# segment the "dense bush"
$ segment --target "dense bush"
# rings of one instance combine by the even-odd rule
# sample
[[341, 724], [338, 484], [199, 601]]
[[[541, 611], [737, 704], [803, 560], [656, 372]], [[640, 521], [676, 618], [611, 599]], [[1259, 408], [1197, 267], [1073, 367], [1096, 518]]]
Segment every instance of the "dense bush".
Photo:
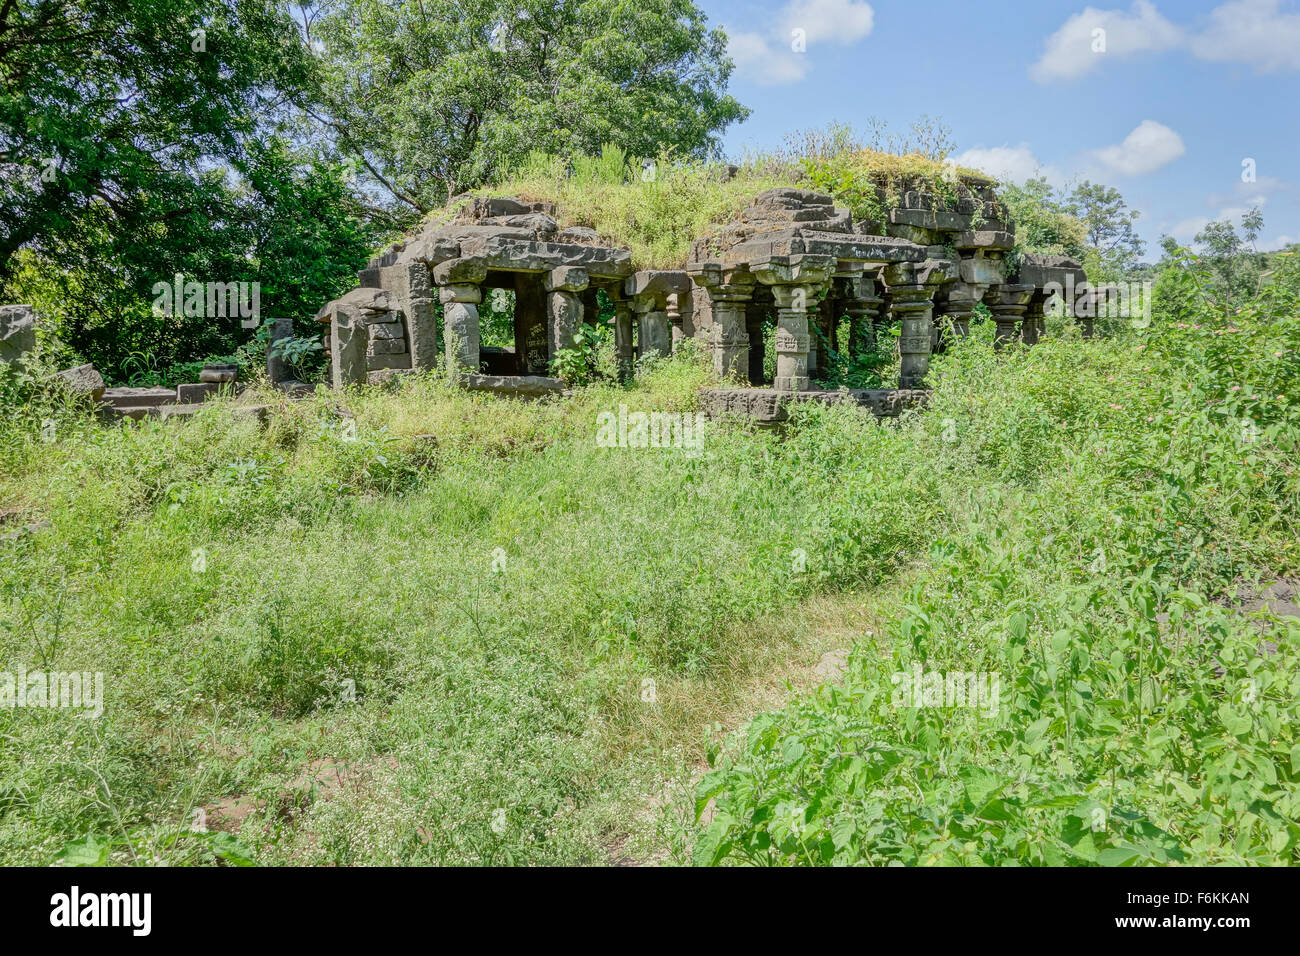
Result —
[[[1297, 744], [1300, 622], [1242, 612], [1237, 589], [1293, 572], [1300, 557], [1296, 531], [1300, 413], [1294, 388], [1300, 352], [1300, 268], [1284, 263], [1274, 284], [1223, 319], [1207, 300], [1206, 275], [1184, 268], [1161, 278], [1181, 311], [1158, 313], [1152, 329], [1100, 343], [1060, 337], [1004, 361], [975, 344], [943, 360], [925, 433], [903, 450], [914, 470], [934, 472], [946, 512], [920, 578], [897, 606], [888, 632], [860, 642], [844, 680], [777, 713], [762, 715], [711, 755], [715, 768], [698, 786], [698, 813], [709, 817], [694, 850], [696, 862], [974, 864], [1286, 863], [1300, 854], [1300, 748]], [[922, 671], [998, 680], [1001, 699], [983, 709], [950, 705], [960, 701], [900, 696], [900, 677]]]

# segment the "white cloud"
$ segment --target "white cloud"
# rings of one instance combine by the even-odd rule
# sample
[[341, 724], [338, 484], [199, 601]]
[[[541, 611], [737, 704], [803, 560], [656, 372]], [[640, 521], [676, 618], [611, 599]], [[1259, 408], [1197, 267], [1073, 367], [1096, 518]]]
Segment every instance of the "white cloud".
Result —
[[752, 32], [741, 32], [728, 35], [728, 52], [735, 64], [739, 74], [761, 85], [781, 85], [801, 81], [806, 73], [806, 60], [786, 49], [773, 49], [767, 38], [761, 34]]
[[768, 33], [749, 31], [729, 32], [728, 51], [736, 66], [738, 75], [760, 85], [782, 85], [801, 81], [806, 75], [818, 43], [833, 43], [846, 46], [854, 44], [869, 35], [874, 27], [874, 9], [863, 0], [790, 0], [775, 17], [776, 26]]
[[1111, 172], [1129, 176], [1140, 175], [1156, 171], [1185, 154], [1186, 148], [1181, 137], [1175, 131], [1153, 120], [1144, 120], [1119, 144], [1096, 150], [1093, 156]]
[[1279, 12], [1280, 0], [1233, 0], [1214, 9], [1210, 15], [1210, 24], [1204, 33], [1191, 38], [1189, 48], [1196, 57], [1210, 61], [1250, 64], [1257, 72], [1275, 72], [1283, 70], [1300, 70], [1300, 13], [1283, 14]]
[[959, 165], [980, 170], [1002, 181], [1021, 184], [1028, 179], [1043, 176], [1054, 185], [1062, 185], [1066, 177], [1055, 167], [1043, 165], [1025, 142], [1019, 145], [971, 149], [951, 158]]
[[1115, 58], [1123, 58], [1146, 52], [1155, 52], [1174, 48], [1184, 42], [1183, 31], [1163, 17], [1149, 0], [1135, 0], [1131, 10], [1100, 10], [1090, 6], [1069, 18], [1046, 42], [1042, 56], [1030, 69], [1031, 77], [1041, 83], [1080, 77]]
[[868, 36], [874, 27], [874, 10], [868, 3], [857, 0], [791, 0], [783, 10], [784, 37], [791, 38], [794, 30], [802, 29], [808, 44], [829, 41], [844, 45], [850, 45]]
[[1261, 242], [1258, 247], [1261, 252], [1265, 252], [1278, 251], [1300, 242], [1300, 238], [1288, 235], [1280, 235], [1268, 242]]
[[1247, 206], [1234, 206], [1221, 208], [1214, 216], [1198, 216], [1186, 218], [1175, 223], [1162, 231], [1187, 244], [1212, 221], [1220, 221], [1227, 220], [1239, 227], [1242, 217], [1252, 210], [1252, 205]]
[[1282, 196], [1294, 192], [1294, 186], [1290, 183], [1269, 175], [1260, 175], [1255, 182], [1237, 181], [1229, 191], [1211, 194], [1207, 201], [1212, 206], [1223, 206], [1242, 203], [1248, 206], [1262, 206], [1271, 196]]
[[[1078, 78], [1105, 64], [1110, 59], [1182, 48], [1203, 61], [1247, 64], [1262, 73], [1300, 69], [1300, 13], [1281, 13], [1281, 0], [1230, 0], [1211, 10], [1205, 30], [1194, 34], [1164, 18], [1149, 0], [1136, 0], [1129, 11], [1088, 8], [1068, 18], [1062, 26], [1047, 39], [1042, 57], [1030, 67], [1030, 75], [1040, 83]], [[1099, 41], [1104, 41], [1104, 50], [1098, 49]]]

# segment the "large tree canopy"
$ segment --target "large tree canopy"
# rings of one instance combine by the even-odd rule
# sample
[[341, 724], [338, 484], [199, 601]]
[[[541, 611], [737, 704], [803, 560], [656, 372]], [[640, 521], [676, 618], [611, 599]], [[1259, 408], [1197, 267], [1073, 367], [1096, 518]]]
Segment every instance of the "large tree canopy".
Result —
[[78, 239], [91, 224], [123, 233], [156, 234], [156, 226], [190, 218], [205, 223], [213, 214], [211, 184], [204, 181], [203, 170], [242, 155], [245, 138], [305, 84], [311, 65], [291, 21], [268, 0], [6, 0], [0, 6], [0, 283], [13, 272], [15, 251], [26, 247], [54, 266], [79, 263]]
[[595, 153], [607, 142], [646, 158], [667, 150], [701, 156], [716, 149], [716, 134], [746, 111], [724, 92], [730, 68], [722, 33], [710, 30], [692, 0], [297, 0], [0, 0], [0, 301], [32, 301], [60, 341], [113, 376], [145, 356], [153, 367], [229, 353], [250, 335], [238, 321], [152, 313], [153, 286], [180, 273], [201, 283], [258, 282], [263, 316], [308, 318], [320, 304], [349, 288], [360, 265], [386, 232], [453, 193], [477, 185], [538, 149], [564, 154]]
[[704, 16], [691, 0], [343, 0], [319, 21], [311, 36], [325, 48], [327, 112], [319, 117], [387, 190], [414, 208], [424, 210], [465, 189], [479, 185], [523, 159], [532, 149], [563, 154], [594, 154], [607, 142], [635, 156], [654, 157], [667, 148], [684, 155], [703, 156], [717, 151], [716, 134], [748, 112], [724, 91], [731, 71], [722, 32], [707, 29]]
[[120, 374], [125, 359], [157, 366], [231, 352], [249, 333], [235, 319], [151, 314], [152, 287], [179, 274], [204, 283], [258, 282], [264, 315], [309, 316], [320, 303], [348, 287], [375, 238], [365, 228], [341, 166], [317, 147], [295, 148], [277, 134], [313, 96], [316, 65], [295, 23], [275, 0], [4, 0], [0, 5], [0, 296], [38, 304], [48, 327], [79, 356], [95, 361], [110, 376]]

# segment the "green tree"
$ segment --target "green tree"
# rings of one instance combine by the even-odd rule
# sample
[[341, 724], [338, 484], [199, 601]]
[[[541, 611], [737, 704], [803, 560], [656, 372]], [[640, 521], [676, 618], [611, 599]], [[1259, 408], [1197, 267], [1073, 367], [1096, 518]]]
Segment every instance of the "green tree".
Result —
[[1092, 254], [1086, 264], [1099, 273], [1098, 279], [1117, 278], [1137, 267], [1146, 245], [1137, 234], [1135, 224], [1140, 215], [1139, 211], [1130, 209], [1120, 192], [1115, 188], [1085, 181], [1077, 185], [1061, 205], [1062, 209], [1082, 222], [1086, 230], [1086, 242]]
[[1061, 200], [1045, 178], [1032, 178], [1020, 186], [1011, 183], [1003, 184], [999, 190], [999, 198], [1007, 207], [1016, 226], [1017, 249], [1026, 252], [1066, 255], [1082, 260], [1087, 254], [1087, 232], [1085, 224], [1063, 208]]
[[269, 0], [9, 0], [0, 7], [0, 286], [12, 275], [17, 250], [27, 248], [52, 267], [85, 266], [81, 239], [105, 229], [122, 234], [148, 234], [161, 222], [168, 230], [210, 215], [215, 186], [204, 173], [224, 159], [236, 158], [263, 118], [283, 113], [286, 103], [308, 87], [312, 63], [291, 21]]
[[[1242, 216], [1240, 232], [1230, 219], [1210, 221], [1194, 238], [1198, 273], [1204, 276], [1202, 286], [1217, 308], [1226, 315], [1233, 309], [1233, 303], [1257, 293], [1263, 285], [1269, 258], [1257, 251], [1256, 243], [1263, 226], [1262, 212], [1257, 208], [1252, 208]], [[1161, 242], [1165, 257], [1161, 269], [1178, 268], [1187, 256], [1187, 251], [1180, 248], [1173, 237], [1165, 236]]]
[[349, 287], [375, 238], [340, 164], [306, 142], [293, 149], [275, 130], [293, 131], [296, 108], [311, 102], [317, 67], [294, 23], [274, 0], [13, 0], [0, 6], [0, 298], [32, 302], [42, 310], [45, 327], [77, 354], [119, 378], [125, 361], [146, 354], [155, 367], [230, 353], [250, 335], [235, 319], [153, 315], [153, 286], [179, 274], [204, 282], [260, 282], [263, 314], [309, 317], [321, 303]]
[[326, 110], [312, 112], [340, 148], [357, 158], [377, 184], [413, 210], [426, 211], [457, 193], [492, 180], [536, 150], [570, 156], [595, 154], [608, 142], [637, 157], [652, 157], [667, 149], [695, 157], [717, 153], [719, 132], [748, 113], [725, 89], [733, 64], [726, 58], [724, 33], [707, 29], [705, 17], [691, 0], [343, 0], [310, 29], [311, 39], [324, 45]]

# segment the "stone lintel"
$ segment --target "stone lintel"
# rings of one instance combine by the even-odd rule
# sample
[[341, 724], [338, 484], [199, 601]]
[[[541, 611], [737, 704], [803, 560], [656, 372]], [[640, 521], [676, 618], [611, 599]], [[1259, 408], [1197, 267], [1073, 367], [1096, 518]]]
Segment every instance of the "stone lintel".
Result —
[[581, 266], [593, 277], [622, 278], [632, 274], [631, 251], [622, 249], [562, 243], [555, 243], [496, 237], [466, 240], [461, 245], [462, 255], [481, 258], [493, 270], [524, 272], [545, 272], [564, 266]]
[[670, 270], [641, 270], [626, 278], [622, 286], [623, 294], [628, 297], [651, 296], [660, 301], [666, 300], [669, 295], [685, 293], [690, 290], [690, 279], [686, 271]]

